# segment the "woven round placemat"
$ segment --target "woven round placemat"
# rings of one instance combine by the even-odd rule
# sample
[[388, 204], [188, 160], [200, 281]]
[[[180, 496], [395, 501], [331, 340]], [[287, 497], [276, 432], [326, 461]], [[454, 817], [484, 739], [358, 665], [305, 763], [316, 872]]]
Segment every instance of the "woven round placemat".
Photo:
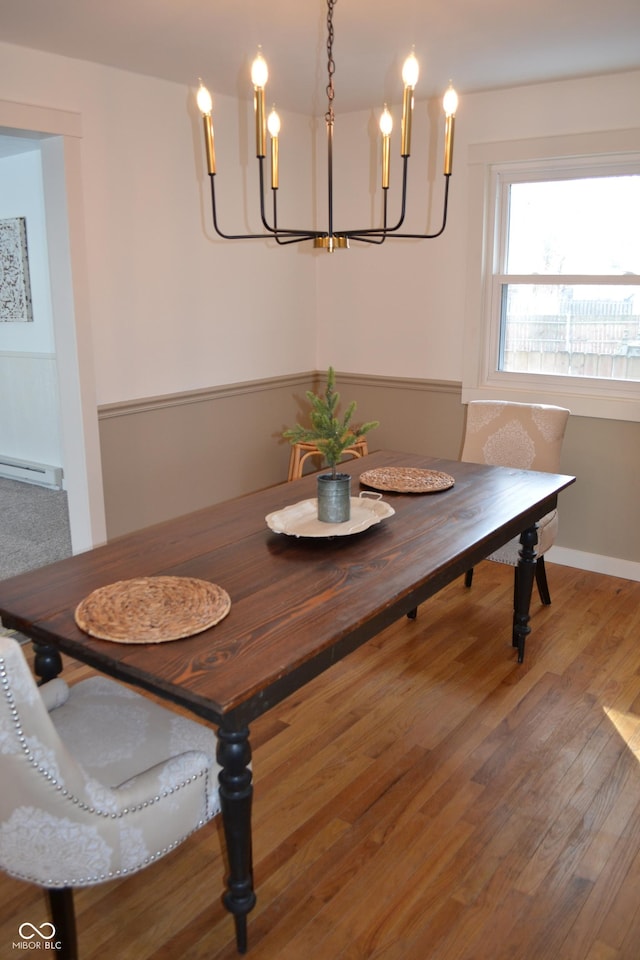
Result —
[[194, 578], [163, 576], [155, 576], [119, 581], [95, 590], [78, 605], [75, 611], [75, 620], [79, 628], [94, 637], [120, 643], [157, 643], [184, 638], [203, 631], [221, 621], [229, 612], [231, 601], [226, 591], [216, 584]]
[[443, 491], [453, 486], [455, 482], [454, 478], [448, 474], [432, 470], [410, 467], [384, 467], [365, 471], [360, 477], [360, 482], [365, 485], [381, 491], [408, 493], [431, 493]]

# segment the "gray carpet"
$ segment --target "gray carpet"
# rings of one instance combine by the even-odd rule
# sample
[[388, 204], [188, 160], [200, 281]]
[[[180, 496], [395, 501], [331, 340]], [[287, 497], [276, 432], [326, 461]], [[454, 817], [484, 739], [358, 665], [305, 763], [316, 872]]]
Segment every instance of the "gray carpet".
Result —
[[68, 515], [67, 496], [65, 491], [52, 490], [24, 482], [0, 478], [0, 581], [16, 574], [39, 567], [72, 554]]

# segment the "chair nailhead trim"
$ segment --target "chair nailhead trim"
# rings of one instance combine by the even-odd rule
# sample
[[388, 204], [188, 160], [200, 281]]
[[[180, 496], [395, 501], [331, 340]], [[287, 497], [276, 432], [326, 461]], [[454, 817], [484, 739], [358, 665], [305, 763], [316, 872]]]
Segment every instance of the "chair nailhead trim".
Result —
[[[207, 782], [205, 790], [205, 809], [209, 808], [209, 769], [204, 768], [174, 787], [169, 788], [154, 797], [116, 812], [100, 810], [90, 806], [69, 791], [44, 767], [35, 759], [22, 729], [20, 719], [20, 714], [14, 699], [4, 659], [0, 657], [0, 681], [14, 726], [16, 735], [26, 759], [49, 784], [65, 798], [88, 813], [106, 818], [119, 819], [126, 814], [135, 813], [161, 801], [204, 776]], [[197, 825], [183, 836], [145, 859], [142, 863], [130, 869], [121, 869], [94, 876], [61, 881], [52, 879], [45, 882], [27, 875], [21, 877], [26, 880], [46, 887], [80, 886], [98, 883], [114, 877], [123, 876], [133, 873], [161, 858], [178, 846], [211, 818], [200, 819]]]
[[62, 881], [51, 879], [44, 881], [25, 875], [21, 878], [45, 887], [87, 886], [119, 877], [124, 877], [137, 872], [161, 858], [176, 848], [208, 821], [201, 819], [194, 828], [170, 844], [146, 858], [138, 865], [130, 869], [123, 868], [94, 876], [78, 877]]

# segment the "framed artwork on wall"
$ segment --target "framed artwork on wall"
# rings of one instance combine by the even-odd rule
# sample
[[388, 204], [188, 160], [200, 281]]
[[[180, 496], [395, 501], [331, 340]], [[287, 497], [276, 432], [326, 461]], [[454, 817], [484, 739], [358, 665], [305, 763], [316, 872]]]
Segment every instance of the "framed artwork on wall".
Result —
[[0, 322], [24, 322], [33, 321], [26, 229], [26, 218], [0, 219]]

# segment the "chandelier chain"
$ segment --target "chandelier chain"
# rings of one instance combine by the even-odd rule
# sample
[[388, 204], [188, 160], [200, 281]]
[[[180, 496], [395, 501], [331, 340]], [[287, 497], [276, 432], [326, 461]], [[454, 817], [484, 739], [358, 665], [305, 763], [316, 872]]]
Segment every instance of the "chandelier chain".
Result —
[[324, 121], [333, 125], [335, 115], [334, 114], [333, 103], [335, 94], [333, 78], [335, 73], [335, 63], [333, 55], [334, 28], [333, 23], [333, 12], [337, 0], [327, 0], [327, 7], [328, 11], [327, 16], [327, 63], [328, 83], [326, 89], [328, 103]]

